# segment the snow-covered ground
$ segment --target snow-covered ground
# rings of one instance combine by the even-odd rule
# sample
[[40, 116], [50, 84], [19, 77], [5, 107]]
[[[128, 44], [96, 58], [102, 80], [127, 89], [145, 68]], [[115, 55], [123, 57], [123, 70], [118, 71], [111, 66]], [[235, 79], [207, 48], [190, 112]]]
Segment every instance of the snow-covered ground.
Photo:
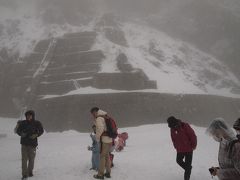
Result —
[[[169, 129], [166, 124], [157, 124], [155, 125], [148, 125], [137, 127], [120, 129], [121, 132], [126, 131], [129, 133], [129, 139], [125, 148], [122, 152], [114, 152], [115, 156], [114, 161], [115, 166], [112, 170], [112, 180], [131, 180], [135, 179], [140, 180], [156, 180], [160, 179], [165, 180], [183, 180], [183, 171], [175, 162], [176, 151], [173, 148], [169, 133]], [[39, 145], [36, 158], [34, 176], [28, 179], [37, 180], [85, 180], [90, 180], [95, 172], [89, 170], [91, 166], [90, 160], [91, 156], [91, 152], [87, 151], [87, 146], [92, 144], [88, 133], [81, 133], [73, 131], [68, 131], [61, 133], [45, 133], [39, 140]], [[21, 178], [21, 162], [19, 138], [13, 131], [16, 121], [15, 119], [0, 118], [0, 134], [7, 134], [6, 138], [0, 138], [0, 180], [12, 180]], [[208, 180], [212, 179], [207, 169], [213, 165], [217, 165], [217, 160], [218, 144], [205, 134], [205, 128], [193, 126], [198, 137], [198, 145], [197, 149], [194, 153], [193, 162], [192, 180]]]

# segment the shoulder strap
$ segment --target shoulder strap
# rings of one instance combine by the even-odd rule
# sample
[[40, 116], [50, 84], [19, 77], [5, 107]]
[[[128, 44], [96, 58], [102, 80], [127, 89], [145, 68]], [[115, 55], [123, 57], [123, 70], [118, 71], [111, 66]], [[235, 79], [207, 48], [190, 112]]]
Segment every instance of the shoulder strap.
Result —
[[238, 139], [234, 139], [236, 140], [231, 141], [229, 145], [229, 152], [228, 150], [229, 154], [229, 157], [232, 158], [232, 153], [234, 145], [238, 142], [240, 142], [240, 140]]

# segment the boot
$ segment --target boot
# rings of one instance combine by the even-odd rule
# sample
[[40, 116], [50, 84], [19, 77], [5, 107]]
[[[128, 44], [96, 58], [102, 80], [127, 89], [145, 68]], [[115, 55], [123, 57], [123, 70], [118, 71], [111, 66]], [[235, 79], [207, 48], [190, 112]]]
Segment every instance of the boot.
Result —
[[104, 176], [101, 176], [97, 174], [93, 176], [95, 179], [104, 179]]
[[22, 176], [21, 180], [27, 180], [27, 176], [23, 175], [25, 176]]
[[33, 173], [31, 172], [30, 171], [28, 176], [30, 177], [33, 177]]
[[106, 173], [103, 175], [107, 178], [111, 178], [111, 177], [110, 173]]

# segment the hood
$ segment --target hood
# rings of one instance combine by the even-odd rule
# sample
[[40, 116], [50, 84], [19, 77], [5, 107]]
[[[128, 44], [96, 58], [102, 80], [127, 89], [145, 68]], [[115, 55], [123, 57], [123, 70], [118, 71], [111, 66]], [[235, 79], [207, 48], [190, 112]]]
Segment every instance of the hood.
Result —
[[234, 122], [233, 128], [236, 130], [240, 130], [240, 118], [238, 119]]
[[218, 134], [218, 130], [222, 130], [220, 131], [223, 132], [227, 137], [225, 138], [230, 139], [234, 139], [235, 137], [235, 135], [232, 129], [228, 126], [223, 118], [217, 118], [213, 120], [209, 126], [206, 131], [208, 135], [215, 136], [217, 132]]
[[97, 113], [97, 116], [103, 116], [107, 115], [107, 112], [103, 111], [104, 110], [99, 109]]
[[28, 114], [32, 115], [32, 120], [35, 120], [35, 112], [33, 110], [29, 110], [25, 112], [25, 116], [27, 119], [27, 115], [30, 115]]

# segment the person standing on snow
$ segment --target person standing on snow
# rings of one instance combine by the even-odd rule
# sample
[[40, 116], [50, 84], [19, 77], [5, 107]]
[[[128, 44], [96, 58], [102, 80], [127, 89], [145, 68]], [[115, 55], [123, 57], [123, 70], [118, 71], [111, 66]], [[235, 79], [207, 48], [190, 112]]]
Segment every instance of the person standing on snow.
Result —
[[[98, 172], [99, 173], [93, 176], [96, 179], [104, 179], [104, 177], [109, 178], [111, 177], [111, 163], [109, 154], [111, 149], [113, 139], [104, 134], [107, 130], [107, 129], [104, 116], [107, 116], [107, 113], [97, 107], [93, 107], [90, 111], [94, 118], [95, 118], [96, 132], [96, 139], [100, 144], [100, 162]], [[106, 172], [105, 174], [105, 170], [106, 168]]]
[[195, 150], [197, 145], [197, 138], [194, 131], [190, 126], [189, 124], [181, 121], [182, 120], [177, 119], [173, 116], [172, 116], [167, 119], [168, 126], [171, 130], [171, 137], [175, 150], [176, 148], [177, 154], [176, 161], [185, 171], [184, 176], [184, 180], [189, 180], [190, 178], [192, 168], [192, 164], [193, 150]]
[[[228, 127], [223, 118], [218, 118], [212, 121], [212, 122], [207, 129], [206, 132], [214, 138], [214, 140], [220, 143], [218, 157], [219, 167], [211, 167], [209, 170], [212, 176], [216, 176], [221, 180], [239, 180], [240, 178], [240, 144], [235, 136], [235, 135], [232, 129]], [[240, 123], [238, 126], [237, 123], [233, 126], [238, 129], [240, 129]]]
[[16, 132], [20, 137], [21, 135], [21, 142], [20, 140], [21, 145], [22, 165], [22, 180], [28, 179], [26, 178], [28, 177], [32, 177], [33, 175], [34, 162], [36, 154], [36, 147], [38, 146], [38, 142], [37, 138], [42, 135], [44, 131], [42, 125], [39, 121], [35, 120], [35, 112], [32, 110], [30, 110], [25, 113], [26, 120], [19, 122]]
[[90, 146], [88, 146], [88, 150], [91, 151], [92, 151], [92, 159], [91, 157], [92, 164], [92, 168], [91, 166], [90, 170], [94, 170], [98, 171], [99, 166], [100, 152], [99, 144], [96, 139], [96, 125], [93, 125], [92, 128], [94, 133], [91, 133], [90, 136], [92, 140], [92, 144], [91, 148]]

